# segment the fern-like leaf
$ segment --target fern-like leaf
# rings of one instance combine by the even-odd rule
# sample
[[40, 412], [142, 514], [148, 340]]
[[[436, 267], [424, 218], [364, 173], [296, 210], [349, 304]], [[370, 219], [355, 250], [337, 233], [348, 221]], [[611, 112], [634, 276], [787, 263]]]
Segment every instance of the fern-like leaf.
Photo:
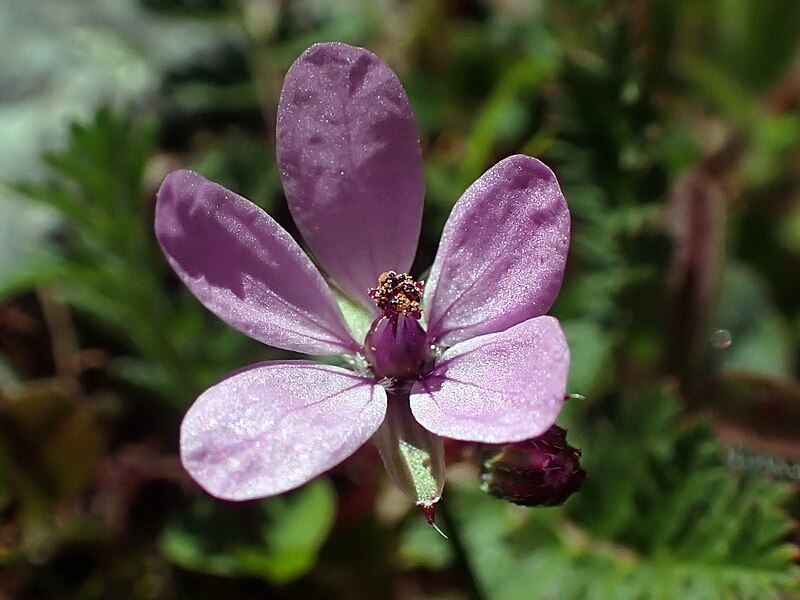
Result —
[[797, 592], [800, 576], [794, 561], [797, 548], [786, 542], [792, 522], [781, 508], [789, 492], [788, 486], [767, 480], [744, 477], [723, 468], [719, 446], [705, 426], [679, 427], [675, 399], [661, 391], [619, 401], [615, 414], [592, 425], [590, 434], [575, 437], [583, 448], [588, 479], [584, 488], [561, 509], [524, 510], [481, 495], [475, 488], [462, 487], [447, 500], [454, 503], [473, 567], [492, 600], [655, 600], [712, 600], [716, 599], [763, 600]]

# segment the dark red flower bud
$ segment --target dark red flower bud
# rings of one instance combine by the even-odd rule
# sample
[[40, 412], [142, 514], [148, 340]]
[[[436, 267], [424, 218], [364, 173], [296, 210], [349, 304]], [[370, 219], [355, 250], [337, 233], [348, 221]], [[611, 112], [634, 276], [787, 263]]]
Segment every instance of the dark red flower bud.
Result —
[[580, 489], [587, 473], [580, 467], [581, 452], [567, 443], [565, 430], [554, 425], [541, 436], [515, 443], [486, 447], [480, 476], [482, 490], [500, 498], [523, 506], [556, 506], [564, 503], [569, 496]]

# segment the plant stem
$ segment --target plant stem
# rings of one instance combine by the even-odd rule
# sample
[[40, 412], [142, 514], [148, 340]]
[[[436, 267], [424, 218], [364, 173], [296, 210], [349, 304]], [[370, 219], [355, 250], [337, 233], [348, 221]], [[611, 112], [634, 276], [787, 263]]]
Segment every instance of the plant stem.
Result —
[[446, 529], [447, 534], [455, 556], [455, 567], [460, 573], [470, 600], [488, 600], [481, 588], [477, 580], [470, 564], [467, 551], [462, 539], [458, 524], [446, 502], [440, 502], [437, 506], [437, 514], [441, 516]]

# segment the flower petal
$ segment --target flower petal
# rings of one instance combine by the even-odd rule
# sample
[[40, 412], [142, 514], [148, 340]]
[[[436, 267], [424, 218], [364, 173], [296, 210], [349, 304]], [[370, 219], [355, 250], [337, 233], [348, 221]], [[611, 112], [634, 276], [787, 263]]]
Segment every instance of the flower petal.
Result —
[[344, 292], [373, 308], [366, 291], [375, 285], [380, 274], [391, 269], [406, 273], [412, 264], [419, 235], [424, 191], [419, 135], [413, 113], [401, 84], [389, 67], [367, 50], [338, 43], [324, 43], [313, 46], [297, 59], [286, 75], [278, 111], [277, 134], [278, 158], [285, 191], [295, 222], [318, 262]]
[[568, 251], [570, 228], [570, 218], [567, 206], [553, 172], [536, 158], [517, 155], [503, 160], [480, 177], [464, 194], [454, 208], [446, 224], [423, 299], [423, 311], [427, 319], [430, 340], [448, 345], [475, 336], [503, 330], [531, 318], [545, 314], [554, 301], [560, 288]]
[[284, 361], [257, 364], [234, 374], [203, 393], [189, 410], [182, 423], [180, 445], [183, 465], [196, 481], [211, 494], [222, 499], [245, 500], [275, 495], [297, 487], [340, 463], [369, 439], [383, 421], [386, 410], [386, 395], [383, 388], [342, 368], [306, 361]]
[[289, 234], [255, 204], [193, 172], [184, 170], [171, 173], [165, 179], [158, 193], [155, 226], [156, 235], [169, 262], [182, 281], [205, 306], [230, 325], [265, 344], [299, 352], [318, 355], [354, 352], [360, 347], [349, 334], [331, 291], [316, 268]]
[[569, 364], [569, 349], [558, 321], [554, 317], [544, 316], [528, 320], [502, 332], [484, 335], [458, 344], [446, 350], [429, 375], [414, 384], [410, 402], [412, 413], [422, 426], [436, 434], [457, 439], [490, 443], [514, 442], [534, 437], [548, 429], [558, 416], [564, 401]]

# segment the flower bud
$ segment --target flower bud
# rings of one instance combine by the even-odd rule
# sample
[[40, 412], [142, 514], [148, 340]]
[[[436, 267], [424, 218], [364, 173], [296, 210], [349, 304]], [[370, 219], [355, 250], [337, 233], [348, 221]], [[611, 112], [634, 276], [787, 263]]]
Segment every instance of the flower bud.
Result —
[[500, 498], [523, 506], [556, 506], [564, 503], [569, 496], [580, 489], [587, 473], [580, 467], [581, 452], [567, 443], [565, 430], [555, 425], [539, 437], [514, 443], [487, 447], [480, 475], [482, 490]]

